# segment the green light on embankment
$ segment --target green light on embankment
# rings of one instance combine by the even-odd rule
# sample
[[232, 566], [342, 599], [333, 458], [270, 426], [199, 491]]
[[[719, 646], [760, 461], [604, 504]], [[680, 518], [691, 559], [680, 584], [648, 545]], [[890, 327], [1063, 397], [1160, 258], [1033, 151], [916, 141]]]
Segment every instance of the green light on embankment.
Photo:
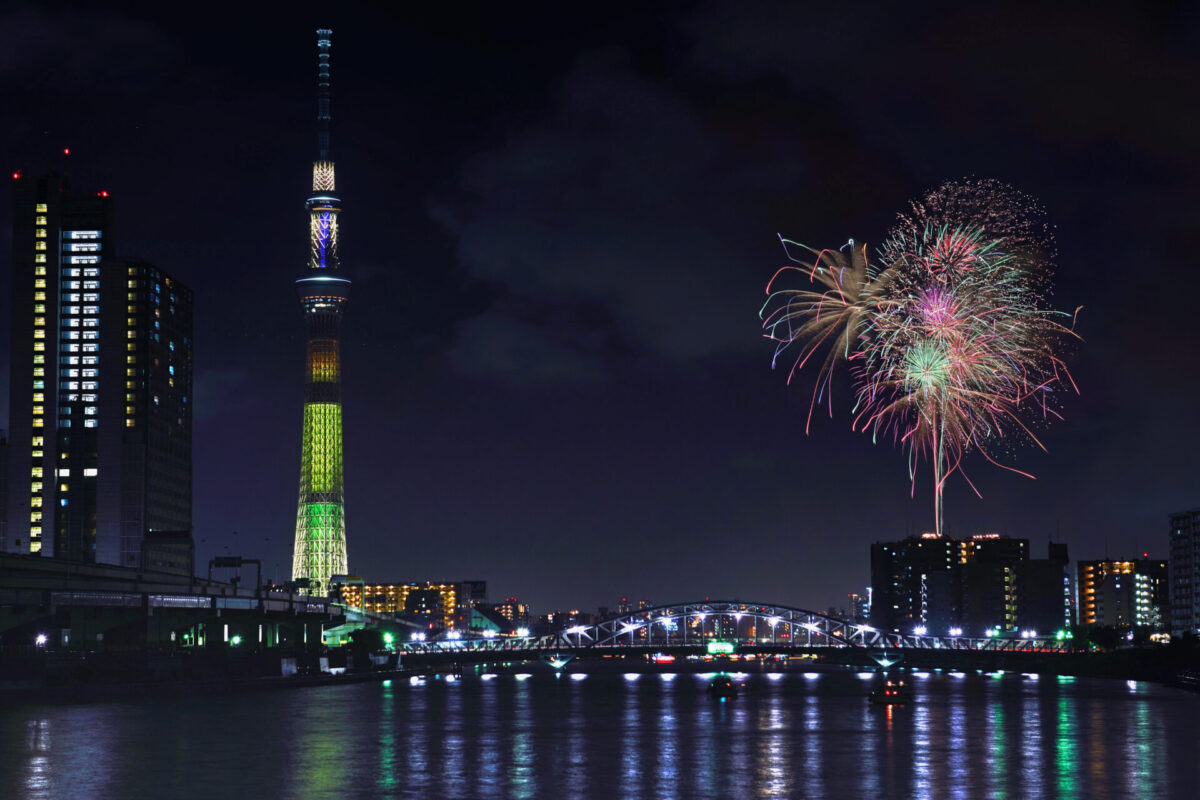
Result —
[[242, 640], [241, 636], [236, 634], [231, 637], [229, 641], [231, 646], [237, 646], [241, 644]]
[[733, 642], [711, 641], [707, 643], [707, 651], [709, 655], [728, 654], [732, 654], [735, 650]]
[[393, 634], [389, 632], [385, 632], [383, 635], [383, 641], [386, 647], [391, 648], [393, 644], [394, 640]]

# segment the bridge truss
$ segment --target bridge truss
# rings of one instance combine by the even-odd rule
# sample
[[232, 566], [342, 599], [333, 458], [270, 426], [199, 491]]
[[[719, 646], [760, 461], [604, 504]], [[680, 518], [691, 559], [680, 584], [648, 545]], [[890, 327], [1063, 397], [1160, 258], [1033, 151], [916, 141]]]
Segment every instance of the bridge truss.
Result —
[[412, 653], [444, 652], [451, 650], [514, 652], [539, 652], [693, 647], [702, 652], [713, 641], [781, 650], [811, 651], [827, 648], [928, 649], [1027, 652], [1067, 652], [1071, 645], [1052, 636], [1027, 635], [1015, 638], [1008, 636], [982, 637], [905, 634], [880, 631], [868, 625], [857, 624], [809, 610], [766, 604], [708, 600], [643, 609], [589, 625], [577, 625], [551, 635], [533, 636], [458, 637], [454, 632], [434, 640], [403, 643], [401, 650]]

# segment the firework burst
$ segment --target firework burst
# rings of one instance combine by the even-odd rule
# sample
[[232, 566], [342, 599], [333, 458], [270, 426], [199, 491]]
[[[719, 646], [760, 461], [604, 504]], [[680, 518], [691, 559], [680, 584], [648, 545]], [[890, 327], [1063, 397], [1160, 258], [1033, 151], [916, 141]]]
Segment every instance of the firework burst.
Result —
[[[993, 464], [1033, 477], [998, 461], [993, 453], [1000, 441], [1025, 440], [1042, 447], [1031, 423], [1059, 417], [1054, 392], [1074, 384], [1057, 348], [1074, 335], [1069, 316], [1047, 308], [1042, 294], [1048, 282], [1052, 241], [1032, 219], [1030, 198], [992, 181], [944, 184], [902, 215], [877, 255], [877, 267], [868, 261], [867, 246], [851, 242], [839, 251], [814, 250], [783, 239], [786, 254], [795, 263], [778, 271], [767, 287], [768, 298], [761, 314], [766, 335], [777, 343], [775, 364], [786, 349], [797, 348], [788, 379], [824, 350], [807, 419], [820, 401], [827, 403], [832, 416], [831, 375], [844, 361], [855, 390], [852, 428], [893, 439], [907, 451], [910, 478], [914, 493], [919, 464], [927, 460], [933, 469], [935, 530], [943, 530], [942, 495], [948, 477], [961, 471], [964, 455], [975, 450]], [[784, 276], [807, 277], [809, 287], [777, 289]], [[809, 261], [796, 257], [802, 250], [815, 256]]]

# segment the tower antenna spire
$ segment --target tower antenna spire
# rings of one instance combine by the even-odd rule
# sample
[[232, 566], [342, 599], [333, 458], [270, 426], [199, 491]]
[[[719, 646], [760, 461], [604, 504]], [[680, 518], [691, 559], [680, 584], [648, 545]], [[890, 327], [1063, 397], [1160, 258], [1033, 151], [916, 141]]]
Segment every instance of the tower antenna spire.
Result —
[[322, 28], [316, 31], [318, 38], [318, 104], [317, 111], [319, 160], [324, 161], [329, 161], [331, 116], [330, 107], [330, 53], [332, 29]]

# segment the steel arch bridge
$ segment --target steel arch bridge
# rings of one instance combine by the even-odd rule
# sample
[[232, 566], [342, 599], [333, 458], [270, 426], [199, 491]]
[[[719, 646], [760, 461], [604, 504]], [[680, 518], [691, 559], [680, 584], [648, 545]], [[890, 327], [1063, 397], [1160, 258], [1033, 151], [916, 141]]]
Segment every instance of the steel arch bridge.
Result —
[[403, 643], [398, 648], [407, 653], [444, 653], [448, 651], [545, 652], [615, 651], [634, 648], [694, 648], [700, 652], [712, 641], [769, 647], [776, 650], [810, 651], [831, 648], [954, 650], [1023, 652], [1068, 652], [1071, 644], [1051, 636], [1026, 636], [1022, 638], [923, 635], [886, 632], [805, 609], [769, 604], [707, 600], [642, 609], [590, 625], [574, 626], [552, 635], [526, 636], [461, 637], [452, 631], [435, 640]]

